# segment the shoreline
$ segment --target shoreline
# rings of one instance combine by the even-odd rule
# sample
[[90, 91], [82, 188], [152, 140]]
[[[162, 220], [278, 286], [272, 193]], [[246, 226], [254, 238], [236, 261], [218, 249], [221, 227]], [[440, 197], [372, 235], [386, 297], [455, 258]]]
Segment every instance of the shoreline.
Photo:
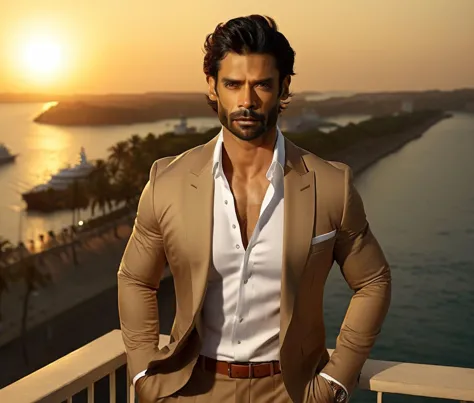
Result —
[[327, 159], [329, 159], [345, 163], [350, 166], [355, 177], [359, 176], [367, 169], [387, 156], [396, 152], [412, 141], [421, 138], [428, 129], [445, 119], [450, 117], [449, 113], [430, 120], [422, 125], [414, 127], [408, 130], [389, 137], [382, 136], [381, 138], [373, 139], [368, 139], [359, 143], [332, 154]]
[[[96, 126], [137, 124], [158, 121], [156, 120], [179, 118], [182, 114], [189, 117], [204, 116], [214, 116], [212, 111], [204, 101], [205, 92], [183, 93], [168, 93], [153, 92], [145, 94], [129, 94], [89, 95], [65, 97], [59, 100], [58, 104], [35, 117], [34, 121], [38, 123], [60, 126]], [[368, 114], [374, 116], [386, 115], [398, 112], [402, 103], [409, 99], [417, 106], [416, 110], [433, 109], [464, 111], [472, 110], [474, 103], [474, 88], [460, 88], [446, 91], [419, 90], [405, 91], [355, 92], [345, 97], [331, 91], [321, 93], [331, 95], [327, 98], [311, 100], [306, 98], [313, 93], [298, 92], [294, 94], [291, 107], [285, 113], [287, 117], [293, 117], [301, 115], [305, 108], [316, 108], [320, 116], [325, 118], [343, 113], [348, 114]]]
[[[102, 236], [96, 239], [92, 239], [87, 242], [104, 244], [100, 248], [108, 248], [108, 253], [99, 253], [87, 247], [82, 247], [78, 252], [82, 267], [74, 268], [70, 262], [55, 260], [54, 270], [57, 281], [38, 291], [39, 295], [31, 299], [32, 305], [29, 310], [28, 333], [34, 332], [39, 325], [52, 321], [56, 317], [88, 301], [109, 290], [116, 288], [118, 264], [132, 228], [127, 225], [122, 226], [120, 240], [106, 239]], [[389, 136], [382, 136], [378, 138], [369, 138], [323, 158], [331, 160], [336, 160], [347, 164], [352, 168], [355, 178], [368, 168], [385, 157], [397, 151], [410, 142], [419, 138], [431, 127], [447, 117], [447, 113], [433, 119], [415, 128]], [[0, 331], [0, 347], [4, 347], [19, 338], [20, 316], [16, 311], [13, 319], [4, 311], [5, 320]], [[9, 307], [7, 300], [18, 302], [22, 300], [22, 287], [15, 283], [3, 297], [3, 307]], [[166, 267], [162, 280], [172, 275]], [[75, 277], [88, 279], [79, 286]], [[52, 252], [49, 257], [54, 260], [59, 258]], [[43, 269], [51, 271], [51, 262]], [[94, 274], [95, 268], [100, 269], [100, 274]]]

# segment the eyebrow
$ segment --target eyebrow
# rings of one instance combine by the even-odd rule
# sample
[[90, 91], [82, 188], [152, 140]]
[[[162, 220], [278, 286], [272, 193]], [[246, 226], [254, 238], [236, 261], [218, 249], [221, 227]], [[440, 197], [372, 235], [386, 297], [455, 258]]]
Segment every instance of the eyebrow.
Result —
[[[270, 84], [274, 81], [273, 80], [272, 78], [266, 78], [262, 79], [250, 81], [251, 84]], [[224, 77], [221, 80], [221, 81], [229, 83], [242, 84], [245, 82], [242, 80], [238, 80], [230, 78]]]

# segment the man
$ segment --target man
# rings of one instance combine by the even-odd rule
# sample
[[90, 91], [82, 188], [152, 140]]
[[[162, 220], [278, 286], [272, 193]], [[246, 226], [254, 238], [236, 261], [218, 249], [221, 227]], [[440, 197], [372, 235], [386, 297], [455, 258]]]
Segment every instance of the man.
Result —
[[[218, 115], [223, 128], [216, 138], [179, 156], [158, 160], [152, 166], [149, 180], [141, 195], [134, 229], [124, 254], [118, 275], [120, 317], [130, 374], [141, 402], [330, 402], [345, 403], [356, 386], [359, 374], [380, 330], [389, 305], [391, 284], [389, 266], [367, 222], [362, 201], [354, 187], [350, 168], [340, 163], [325, 161], [293, 144], [283, 137], [277, 125], [278, 114], [287, 105], [295, 52], [270, 18], [253, 15], [221, 23], [205, 42], [204, 70], [209, 86], [208, 102]], [[326, 351], [322, 304], [324, 284], [334, 260], [338, 262], [349, 286], [355, 291], [331, 358]], [[159, 326], [156, 294], [166, 262], [174, 278], [177, 306], [169, 345], [158, 351]]]

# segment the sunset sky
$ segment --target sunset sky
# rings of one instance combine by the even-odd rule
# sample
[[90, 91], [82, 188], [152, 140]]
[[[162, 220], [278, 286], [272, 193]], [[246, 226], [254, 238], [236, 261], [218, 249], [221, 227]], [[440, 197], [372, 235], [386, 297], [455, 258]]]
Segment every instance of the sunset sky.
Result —
[[122, 0], [1, 0], [0, 25], [0, 92], [103, 93], [161, 91], [205, 91], [205, 80], [202, 70], [204, 37], [215, 28], [216, 24], [237, 16], [259, 13], [274, 17], [296, 52], [296, 75], [293, 80], [293, 91], [312, 90], [319, 91], [338, 90], [361, 91], [447, 89], [474, 86], [474, 0], [292, 0], [219, 2], [208, 0], [142, 0], [138, 1]]

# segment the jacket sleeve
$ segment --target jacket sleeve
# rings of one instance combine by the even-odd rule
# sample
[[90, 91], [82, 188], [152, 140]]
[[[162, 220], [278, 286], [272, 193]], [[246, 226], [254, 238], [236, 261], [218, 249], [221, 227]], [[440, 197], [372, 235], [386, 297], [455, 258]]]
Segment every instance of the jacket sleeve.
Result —
[[149, 180], [145, 186], [140, 197], [137, 213], [132, 233], [125, 249], [118, 272], [118, 302], [120, 322], [124, 344], [126, 349], [128, 368], [131, 379], [141, 372], [147, 369], [148, 364], [158, 349], [159, 337], [159, 330], [158, 308], [156, 296], [166, 261], [162, 235], [155, 214], [154, 186], [157, 175], [159, 161], [156, 161], [151, 168]]
[[390, 269], [383, 252], [372, 232], [367, 221], [362, 199], [353, 184], [352, 171], [346, 165], [345, 174], [345, 189], [343, 214], [335, 245], [335, 258], [347, 283], [354, 292], [338, 336], [335, 349], [329, 361], [321, 371], [346, 386], [350, 394], [356, 385], [358, 377], [380, 331], [389, 308], [391, 296], [391, 276]]

